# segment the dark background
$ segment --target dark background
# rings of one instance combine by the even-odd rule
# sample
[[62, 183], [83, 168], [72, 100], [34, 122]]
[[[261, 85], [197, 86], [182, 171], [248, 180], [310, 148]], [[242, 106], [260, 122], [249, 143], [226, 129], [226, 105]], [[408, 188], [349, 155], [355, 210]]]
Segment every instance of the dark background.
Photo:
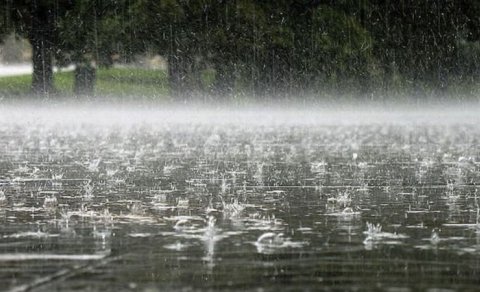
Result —
[[4, 39], [13, 33], [28, 40], [32, 47], [32, 61], [34, 69], [31, 88], [34, 93], [45, 94], [54, 90], [52, 66], [75, 65], [74, 93], [93, 95], [97, 69], [130, 62], [140, 55], [157, 54], [163, 57], [167, 64], [168, 87], [172, 96], [191, 96], [196, 93], [209, 95], [219, 99], [240, 93], [258, 98], [314, 95], [320, 93], [351, 94], [359, 98], [374, 98], [379, 96], [401, 94], [422, 98], [426, 96], [456, 96], [460, 93], [472, 95], [478, 84], [480, 68], [480, 2], [476, 0], [394, 0], [329, 0], [125, 0], [0, 0], [0, 38]]

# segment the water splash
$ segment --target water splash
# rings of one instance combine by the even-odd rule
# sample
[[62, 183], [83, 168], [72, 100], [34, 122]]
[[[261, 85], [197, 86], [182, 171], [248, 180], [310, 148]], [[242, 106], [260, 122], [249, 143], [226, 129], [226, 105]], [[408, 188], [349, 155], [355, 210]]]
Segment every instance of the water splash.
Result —
[[56, 196], [52, 195], [53, 196], [49, 196], [45, 197], [43, 205], [44, 208], [49, 209], [54, 209], [58, 206], [58, 202]]
[[382, 231], [383, 226], [378, 223], [374, 224], [366, 221], [367, 230], [363, 233], [367, 235], [363, 242], [365, 249], [370, 250], [374, 249], [380, 244], [384, 244], [397, 245], [403, 243], [400, 241], [409, 237], [407, 235]]
[[244, 210], [245, 209], [245, 205], [238, 202], [238, 198], [235, 198], [233, 202], [231, 203], [226, 203], [223, 198], [224, 197], [220, 196], [223, 207], [222, 211], [225, 218], [238, 218]]
[[93, 187], [90, 181], [87, 181], [83, 186], [83, 198], [87, 200], [91, 200], [94, 197], [93, 192]]
[[430, 239], [430, 243], [435, 246], [439, 244], [441, 240], [439, 233], [441, 231], [438, 229], [433, 229], [431, 235]]
[[270, 254], [274, 253], [286, 248], [300, 248], [305, 246], [308, 242], [297, 242], [293, 241], [289, 238], [284, 237], [284, 233], [266, 232], [259, 236], [254, 244], [256, 247], [258, 253]]

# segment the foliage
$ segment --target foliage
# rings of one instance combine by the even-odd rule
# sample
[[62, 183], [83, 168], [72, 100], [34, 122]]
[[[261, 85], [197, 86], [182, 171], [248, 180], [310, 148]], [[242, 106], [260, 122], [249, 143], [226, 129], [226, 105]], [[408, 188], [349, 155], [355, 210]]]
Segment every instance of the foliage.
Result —
[[241, 93], [257, 96], [269, 95], [273, 96], [307, 94], [318, 91], [352, 92], [363, 96], [381, 90], [386, 94], [409, 87], [415, 95], [427, 92], [441, 93], [449, 91], [448, 86], [478, 82], [480, 68], [480, 3], [475, 0], [416, 1], [412, 0], [387, 1], [383, 0], [343, 0], [335, 1], [313, 0], [118, 0], [25, 0], [21, 1], [1, 0], [5, 3], [0, 9], [0, 14], [3, 25], [0, 30], [0, 36], [12, 30], [25, 35], [32, 34], [32, 20], [37, 2], [46, 7], [54, 7], [56, 62], [61, 65], [93, 62], [101, 66], [110, 66], [115, 62], [130, 62], [136, 54], [154, 53], [164, 57], [168, 64], [168, 87], [176, 94], [199, 92], [212, 93], [219, 97]]
[[101, 66], [112, 66], [115, 56], [121, 55], [125, 58], [131, 58], [131, 52], [128, 48], [132, 42], [131, 37], [128, 33], [128, 22], [129, 18], [128, 11], [128, 0], [87, 0], [85, 1], [75, 1], [58, 21], [57, 24], [59, 35], [58, 48], [56, 57], [60, 64], [92, 62], [96, 63]]

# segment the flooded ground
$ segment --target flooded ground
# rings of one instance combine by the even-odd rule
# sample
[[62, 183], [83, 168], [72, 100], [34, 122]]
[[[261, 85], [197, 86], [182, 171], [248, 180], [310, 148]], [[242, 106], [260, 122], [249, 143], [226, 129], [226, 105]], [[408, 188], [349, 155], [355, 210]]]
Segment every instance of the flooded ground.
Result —
[[294, 291], [306, 290], [405, 291], [475, 291], [480, 283], [480, 226], [479, 222], [480, 178], [480, 125], [475, 113], [385, 113], [344, 111], [333, 113], [311, 111], [187, 112], [144, 110], [135, 111], [67, 110], [10, 109], [3, 109], [0, 121], [0, 291], [181, 291], [217, 290]]

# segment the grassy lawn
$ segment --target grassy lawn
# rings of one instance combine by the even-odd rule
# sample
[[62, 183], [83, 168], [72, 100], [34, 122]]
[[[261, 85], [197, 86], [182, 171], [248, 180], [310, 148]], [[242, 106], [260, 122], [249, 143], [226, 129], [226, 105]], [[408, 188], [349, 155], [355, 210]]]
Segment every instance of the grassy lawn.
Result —
[[[174, 101], [169, 92], [167, 71], [159, 70], [153, 70], [134, 68], [112, 68], [97, 70], [97, 77], [95, 89], [95, 93], [100, 99], [124, 101], [163, 101], [167, 102]], [[480, 101], [480, 86], [469, 84], [451, 85], [446, 92], [441, 96], [434, 94], [425, 97], [417, 98], [409, 91], [409, 87], [401, 88], [398, 92], [394, 90], [387, 95], [378, 95], [376, 100], [384, 102], [388, 100], [393, 101], [415, 102], [422, 101], [454, 100], [461, 101], [465, 100], [474, 101]], [[25, 75], [6, 77], [0, 77], [0, 100], [28, 100], [33, 97], [30, 92], [31, 80], [31, 75]], [[49, 97], [53, 99], [69, 99], [73, 97], [73, 72], [58, 72], [53, 75], [56, 92]], [[335, 103], [341, 101], [348, 102], [362, 100], [353, 95], [334, 93], [330, 94], [326, 91], [320, 91], [304, 98], [312, 103], [318, 100]], [[216, 73], [212, 70], [206, 70], [201, 73], [200, 77], [205, 88], [212, 84]], [[224, 101], [247, 103], [252, 102], [252, 96], [239, 96], [229, 99], [225, 97]], [[242, 93], [241, 84], [238, 89]]]
[[[113, 68], [109, 69], [99, 69], [97, 72], [97, 79], [95, 89], [96, 95], [108, 97], [123, 98], [133, 97], [138, 98], [155, 99], [164, 100], [169, 98], [168, 80], [166, 72], [161, 70], [152, 70], [132, 68]], [[5, 99], [20, 99], [30, 96], [31, 75], [20, 75], [22, 76], [0, 77], [0, 98]], [[56, 96], [71, 96], [73, 93], [73, 72], [58, 72], [54, 74], [54, 82], [56, 90]]]
[[17, 96], [23, 96], [29, 93], [31, 82], [31, 75], [20, 75], [22, 76], [4, 77], [0, 77], [0, 97]]

